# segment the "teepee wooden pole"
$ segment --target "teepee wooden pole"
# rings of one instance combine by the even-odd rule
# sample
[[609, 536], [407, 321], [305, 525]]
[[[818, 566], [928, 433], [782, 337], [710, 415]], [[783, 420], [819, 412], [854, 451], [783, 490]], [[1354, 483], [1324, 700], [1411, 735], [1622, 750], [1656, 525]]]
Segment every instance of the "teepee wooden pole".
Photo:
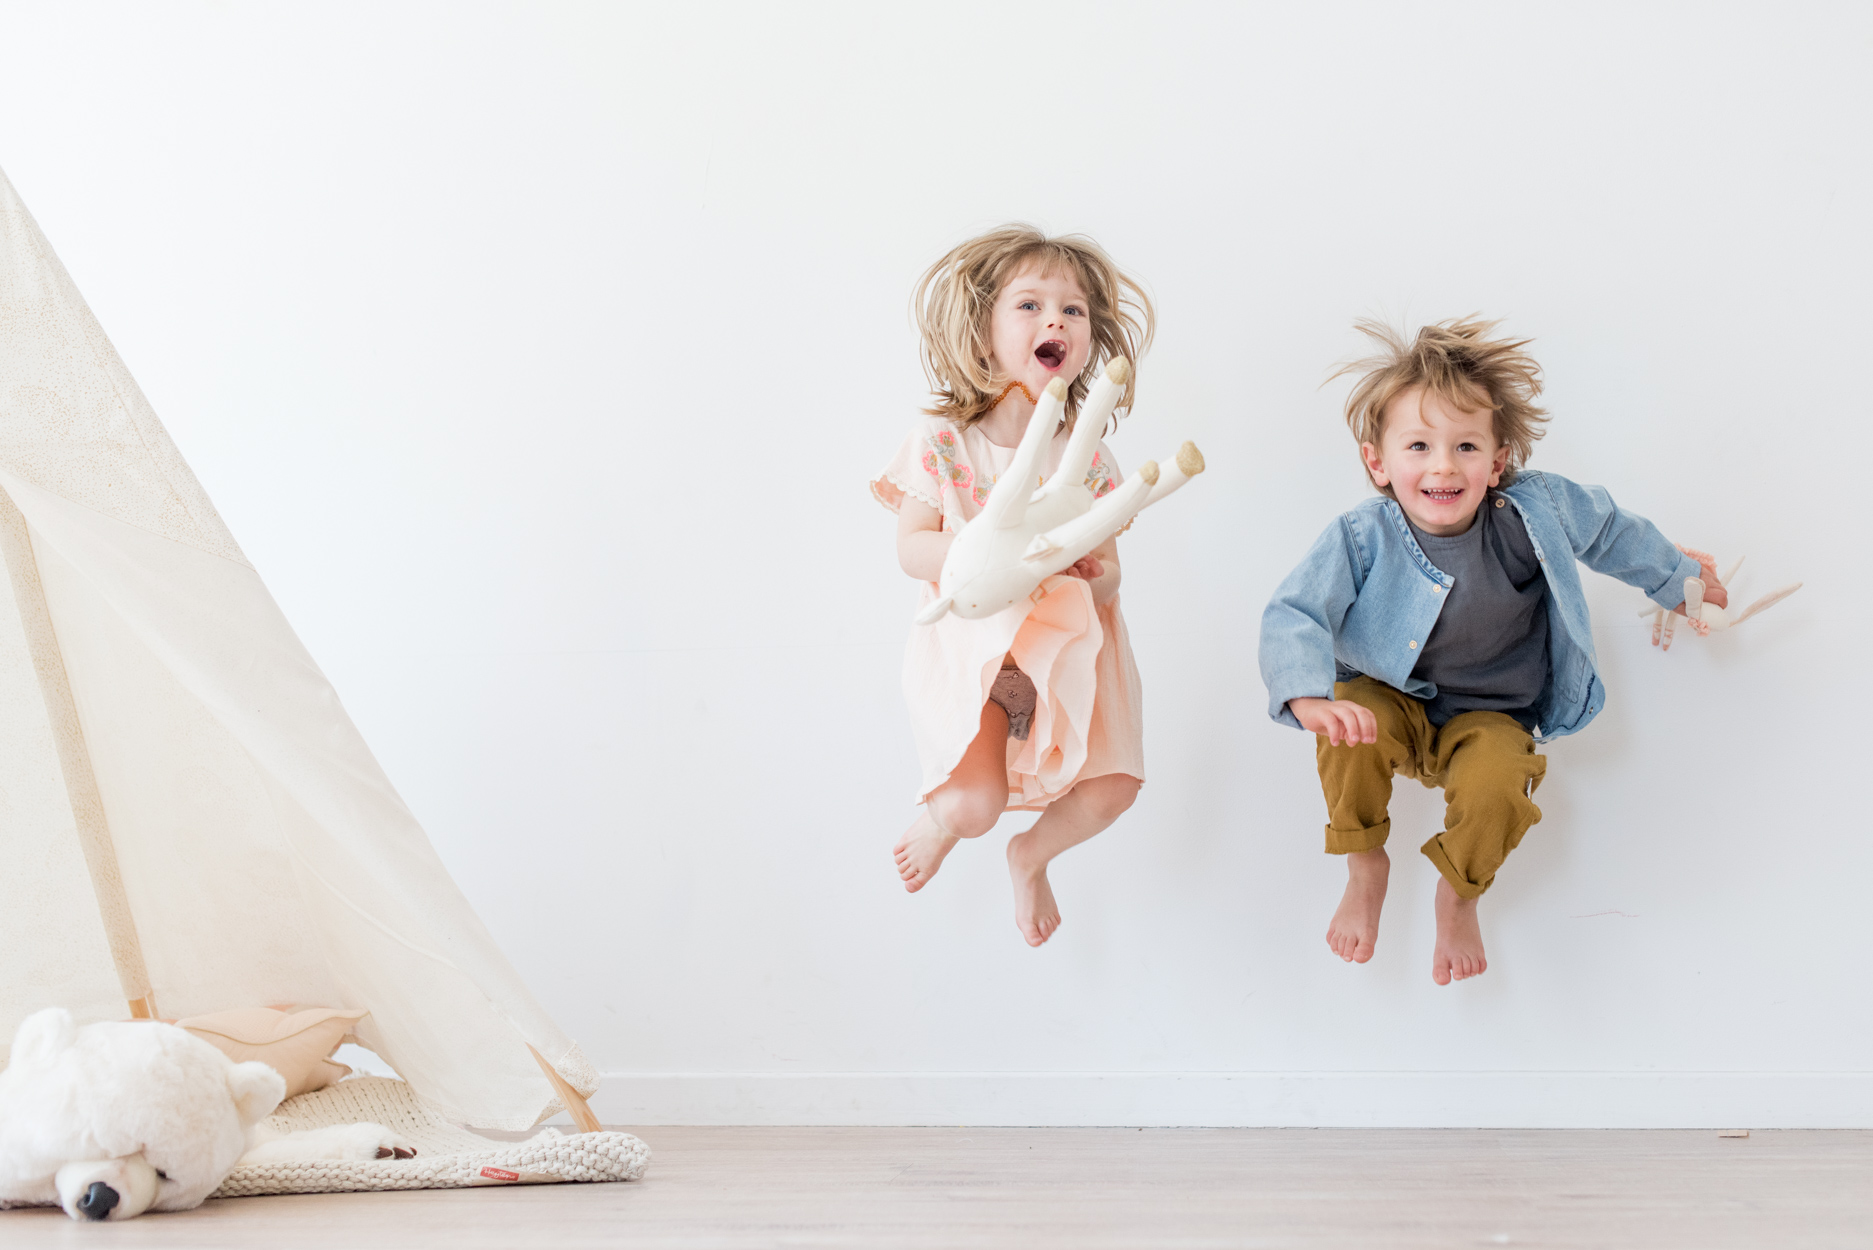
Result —
[[158, 1018], [153, 992], [65, 666], [45, 598], [29, 530], [22, 514], [4, 491], [0, 491], [0, 544], [22, 628], [40, 686], [77, 833], [94, 890], [111, 954], [132, 1018]]
[[602, 1125], [583, 1096], [567, 1082], [536, 1048], [529, 1044], [528, 1048], [581, 1132], [586, 1133], [602, 1131]]

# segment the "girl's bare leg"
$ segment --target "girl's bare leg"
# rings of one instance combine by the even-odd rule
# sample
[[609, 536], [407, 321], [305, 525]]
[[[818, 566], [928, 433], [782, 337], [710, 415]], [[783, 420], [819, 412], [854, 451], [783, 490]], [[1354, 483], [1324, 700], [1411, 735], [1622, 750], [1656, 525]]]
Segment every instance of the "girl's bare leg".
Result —
[[923, 810], [894, 847], [893, 855], [907, 891], [916, 892], [929, 882], [959, 839], [978, 837], [990, 830], [1005, 810], [1008, 798], [1006, 759], [1009, 718], [999, 705], [990, 701], [984, 703], [978, 732], [948, 780], [927, 797]]
[[1014, 887], [1017, 925], [1030, 947], [1044, 944], [1062, 921], [1046, 873], [1047, 864], [1058, 855], [1109, 827], [1133, 802], [1142, 783], [1126, 774], [1110, 774], [1081, 780], [1069, 792], [1049, 805], [1032, 828], [1009, 839], [1007, 855]]

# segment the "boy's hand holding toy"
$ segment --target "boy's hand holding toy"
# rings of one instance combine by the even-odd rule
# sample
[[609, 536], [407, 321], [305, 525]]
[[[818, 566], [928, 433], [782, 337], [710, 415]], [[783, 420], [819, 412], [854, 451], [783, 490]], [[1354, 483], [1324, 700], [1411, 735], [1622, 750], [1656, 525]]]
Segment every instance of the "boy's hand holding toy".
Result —
[[1739, 557], [1722, 576], [1718, 577], [1713, 555], [1680, 545], [1679, 549], [1700, 563], [1702, 577], [1685, 579], [1685, 600], [1671, 612], [1648, 606], [1639, 615], [1652, 617], [1652, 644], [1668, 651], [1673, 641], [1677, 621], [1684, 619], [1699, 636], [1707, 636], [1714, 630], [1726, 630], [1767, 609], [1801, 588], [1802, 583], [1794, 583], [1771, 592], [1753, 603], [1734, 618], [1728, 615], [1729, 594], [1725, 584], [1734, 579], [1743, 562]]

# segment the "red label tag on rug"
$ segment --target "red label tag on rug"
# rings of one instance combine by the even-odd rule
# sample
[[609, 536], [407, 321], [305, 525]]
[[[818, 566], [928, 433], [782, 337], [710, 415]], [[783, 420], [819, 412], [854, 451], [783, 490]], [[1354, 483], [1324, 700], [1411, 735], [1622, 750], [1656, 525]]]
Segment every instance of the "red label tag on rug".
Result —
[[490, 1166], [480, 1169], [480, 1175], [485, 1178], [498, 1181], [513, 1182], [520, 1180], [519, 1173], [499, 1168]]

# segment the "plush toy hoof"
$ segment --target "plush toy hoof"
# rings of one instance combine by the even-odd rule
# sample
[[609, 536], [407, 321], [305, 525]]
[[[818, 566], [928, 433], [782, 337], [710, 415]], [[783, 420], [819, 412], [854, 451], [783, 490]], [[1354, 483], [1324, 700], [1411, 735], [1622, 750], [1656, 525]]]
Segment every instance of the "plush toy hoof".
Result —
[[91, 1184], [77, 1204], [79, 1211], [86, 1219], [100, 1221], [107, 1219], [110, 1213], [120, 1203], [120, 1196], [116, 1190], [103, 1182], [99, 1181]]
[[1187, 477], [1193, 477], [1203, 472], [1206, 466], [1204, 459], [1194, 442], [1186, 441], [1182, 445], [1176, 455], [1175, 462], [1179, 470]]
[[1123, 385], [1129, 377], [1130, 371], [1130, 364], [1127, 358], [1120, 356], [1111, 359], [1106, 365], [1104, 371], [1104, 376], [1114, 384]]
[[1068, 386], [1066, 381], [1062, 378], [1056, 376], [1048, 385], [1045, 393], [1056, 400], [1063, 400], [1067, 397]]
[[1148, 460], [1139, 465], [1136, 471], [1137, 475], [1149, 484], [1156, 485], [1160, 475], [1159, 468], [1156, 462]]

